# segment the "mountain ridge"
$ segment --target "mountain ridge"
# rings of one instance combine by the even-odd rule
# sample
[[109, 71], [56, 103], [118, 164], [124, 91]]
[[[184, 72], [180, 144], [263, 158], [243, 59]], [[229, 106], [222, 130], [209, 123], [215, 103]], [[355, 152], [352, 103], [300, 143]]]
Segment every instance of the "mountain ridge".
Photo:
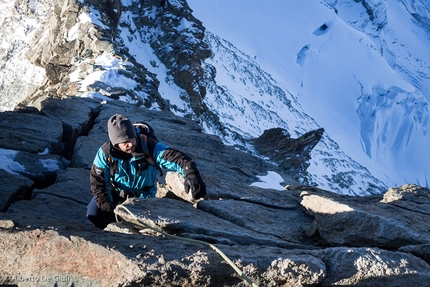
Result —
[[[231, 16], [244, 10], [245, 1], [230, 2], [221, 7], [211, 0], [204, 4], [191, 0], [195, 15], [202, 20], [209, 31], [235, 43], [240, 50], [246, 51], [262, 65], [298, 99], [303, 107], [339, 146], [342, 151], [365, 167], [376, 177], [390, 186], [396, 186], [405, 182], [426, 183], [429, 169], [425, 146], [429, 141], [427, 119], [429, 114], [428, 103], [428, 69], [430, 60], [427, 52], [429, 44], [428, 32], [429, 6], [425, 1], [309, 1], [289, 5], [277, 0], [269, 5], [255, 1], [247, 9], [248, 22], [241, 22], [241, 18]], [[392, 143], [403, 142], [398, 152], [392, 151]], [[261, 21], [261, 15], [271, 15]], [[406, 130], [411, 133], [409, 139]], [[316, 163], [313, 168], [318, 169]]]
[[[104, 100], [116, 99], [161, 110], [170, 110], [180, 115], [199, 119], [206, 132], [219, 135], [228, 144], [237, 145], [254, 153], [251, 141], [261, 135], [265, 128], [283, 127], [290, 133], [298, 136], [321, 127], [303, 109], [296, 97], [268, 74], [250, 57], [244, 54], [225, 40], [216, 42], [216, 36], [205, 30], [202, 22], [194, 17], [190, 8], [185, 1], [143, 6], [132, 1], [122, 6], [119, 1], [108, 1], [109, 5], [100, 4], [93, 6], [65, 1], [55, 5], [56, 16], [45, 22], [41, 31], [55, 30], [57, 21], [62, 27], [49, 39], [35, 35], [33, 48], [26, 53], [34, 64], [43, 66], [45, 71], [45, 82], [23, 102], [23, 106], [39, 97], [54, 96], [86, 96], [100, 98]], [[343, 193], [361, 195], [383, 192], [388, 185], [345, 153], [329, 135], [325, 134], [322, 140], [326, 143], [317, 145], [310, 160], [311, 165], [307, 173], [296, 178], [304, 184], [311, 184]], [[372, 124], [362, 120], [362, 142], [368, 155], [384, 153], [384, 146], [376, 148], [369, 143], [375, 141], [373, 133], [369, 134]], [[375, 95], [363, 95], [358, 109], [359, 116], [368, 114], [375, 105], [365, 99], [378, 97], [377, 90]], [[64, 52], [63, 57], [49, 54], [43, 50], [53, 49]], [[422, 123], [426, 123], [425, 102], [422, 113]], [[150, 53], [137, 54], [141, 46]], [[232, 52], [230, 61], [222, 57]], [[372, 123], [382, 121], [375, 117]], [[75, 13], [67, 16], [68, 9]], [[246, 93], [240, 92], [244, 85]], [[207, 94], [208, 88], [214, 94]], [[403, 136], [401, 128], [398, 136]]]

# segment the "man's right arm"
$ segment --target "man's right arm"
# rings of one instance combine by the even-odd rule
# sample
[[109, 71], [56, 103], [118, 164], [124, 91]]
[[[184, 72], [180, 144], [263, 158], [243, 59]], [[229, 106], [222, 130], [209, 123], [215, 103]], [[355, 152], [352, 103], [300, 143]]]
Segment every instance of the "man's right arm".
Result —
[[106, 181], [107, 177], [105, 172], [109, 172], [109, 167], [106, 156], [102, 148], [100, 148], [97, 153], [90, 171], [90, 184], [93, 195], [95, 198], [97, 205], [101, 210], [111, 212], [115, 209], [115, 203], [111, 202], [110, 197], [107, 190], [107, 183]]

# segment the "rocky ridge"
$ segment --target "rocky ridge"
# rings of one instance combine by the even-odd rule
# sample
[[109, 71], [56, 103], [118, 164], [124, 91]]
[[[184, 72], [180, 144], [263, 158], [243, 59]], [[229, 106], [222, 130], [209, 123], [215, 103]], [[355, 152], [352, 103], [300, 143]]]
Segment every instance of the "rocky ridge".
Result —
[[[359, 286], [430, 286], [429, 225], [427, 207], [429, 203], [430, 191], [419, 186], [409, 185], [389, 190], [383, 195], [356, 197], [340, 195], [313, 187], [301, 186], [281, 170], [278, 166], [223, 144], [217, 136], [204, 134], [196, 122], [161, 111], [154, 111], [121, 102], [101, 103], [95, 100], [72, 97], [65, 99], [46, 99], [40, 103], [40, 110], [32, 107], [0, 114], [0, 148], [16, 151], [8, 171], [2, 171], [0, 190], [2, 194], [0, 221], [1, 249], [6, 251], [0, 258], [2, 269], [0, 284], [11, 286], [141, 286], [248, 286], [218, 254], [206, 246], [164, 237], [153, 233], [137, 232], [127, 223], [109, 225], [103, 232], [92, 226], [85, 216], [85, 208], [91, 197], [89, 186], [89, 168], [98, 146], [107, 140], [106, 120], [115, 112], [126, 114], [133, 120], [144, 119], [153, 126], [159, 139], [167, 144], [184, 151], [196, 160], [208, 188], [207, 198], [191, 203], [181, 189], [174, 174], [168, 173], [161, 181], [156, 199], [132, 199], [125, 204], [139, 219], [168, 233], [212, 243], [219, 248], [259, 286], [332, 286], [336, 285]], [[264, 189], [250, 185], [269, 171], [275, 171], [283, 177], [286, 190]], [[127, 215], [118, 211], [123, 218], [130, 220]], [[306, 138], [303, 143], [313, 145]]]

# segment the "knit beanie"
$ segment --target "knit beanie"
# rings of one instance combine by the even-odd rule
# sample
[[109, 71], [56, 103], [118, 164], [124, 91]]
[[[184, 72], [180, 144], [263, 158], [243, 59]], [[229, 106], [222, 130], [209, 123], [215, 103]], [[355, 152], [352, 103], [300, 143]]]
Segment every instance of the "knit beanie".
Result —
[[114, 114], [109, 120], [107, 125], [108, 127], [108, 133], [111, 143], [115, 146], [120, 143], [122, 143], [132, 139], [136, 137], [136, 132], [134, 127], [131, 121], [126, 117], [119, 114]]

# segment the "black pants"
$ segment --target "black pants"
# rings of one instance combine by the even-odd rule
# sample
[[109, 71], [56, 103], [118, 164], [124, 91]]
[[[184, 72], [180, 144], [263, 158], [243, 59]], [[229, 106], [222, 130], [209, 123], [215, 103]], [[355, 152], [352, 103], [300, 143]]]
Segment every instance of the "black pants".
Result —
[[105, 228], [108, 224], [116, 221], [114, 212], [107, 212], [100, 209], [97, 205], [94, 196], [87, 206], [87, 213], [86, 215], [89, 220], [93, 223], [93, 225], [99, 228]]

